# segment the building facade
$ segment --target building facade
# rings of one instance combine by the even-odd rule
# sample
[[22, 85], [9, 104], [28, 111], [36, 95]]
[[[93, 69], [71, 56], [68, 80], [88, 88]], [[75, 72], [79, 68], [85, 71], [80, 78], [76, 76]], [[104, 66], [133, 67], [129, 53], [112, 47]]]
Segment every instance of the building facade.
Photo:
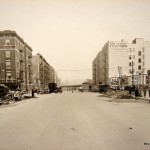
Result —
[[101, 84], [108, 84], [115, 87], [119, 86], [123, 83], [124, 85], [139, 84], [146, 84], [147, 70], [149, 70], [150, 69], [150, 65], [149, 61], [150, 57], [150, 42], [144, 41], [144, 39], [135, 39], [130, 43], [127, 41], [122, 40], [120, 41], [108, 41], [101, 50], [93, 61], [92, 64], [93, 79], [93, 83], [96, 85]]
[[8, 86], [12, 89], [21, 88], [19, 89], [26, 90], [32, 88], [32, 64], [31, 60], [32, 56], [32, 48], [25, 43], [23, 39], [14, 31], [6, 30], [2, 31], [0, 31], [0, 73], [0, 84], [4, 84]]
[[34, 83], [34, 87], [37, 89], [44, 90], [42, 89], [47, 89], [48, 87], [48, 83], [55, 83], [55, 79], [54, 68], [51, 66], [49, 64], [46, 60], [42, 55], [38, 53], [38, 54], [33, 56], [32, 60], [33, 66], [33, 73]]
[[132, 76], [131, 81], [133, 81], [133, 83], [138, 84], [148, 84], [146, 79], [147, 79], [148, 74], [147, 73], [148, 70], [150, 70], [150, 62], [149, 64], [150, 56], [150, 42], [148, 41], [143, 41], [145, 40], [141, 38], [137, 38], [133, 40], [131, 44], [130, 42], [128, 46], [129, 48], [128, 54], [129, 56], [129, 72], [131, 75]]

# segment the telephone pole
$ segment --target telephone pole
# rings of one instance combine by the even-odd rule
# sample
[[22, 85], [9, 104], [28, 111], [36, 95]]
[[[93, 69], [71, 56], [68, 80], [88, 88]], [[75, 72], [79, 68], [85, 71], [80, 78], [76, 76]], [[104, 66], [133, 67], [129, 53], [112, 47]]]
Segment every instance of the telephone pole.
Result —
[[122, 67], [120, 66], [118, 66], [119, 76], [120, 81], [119, 79], [119, 85], [122, 91]]
[[131, 70], [132, 77], [131, 75], [132, 81], [132, 87], [134, 84], [134, 77], [133, 72], [134, 74], [133, 67], [133, 60], [132, 63], [132, 72]]

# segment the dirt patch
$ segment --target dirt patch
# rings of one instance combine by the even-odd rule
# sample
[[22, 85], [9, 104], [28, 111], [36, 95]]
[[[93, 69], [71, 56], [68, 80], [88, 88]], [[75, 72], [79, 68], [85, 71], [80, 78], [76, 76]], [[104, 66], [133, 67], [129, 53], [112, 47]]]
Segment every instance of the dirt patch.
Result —
[[109, 91], [107, 92], [102, 94], [101, 96], [112, 98], [119, 99], [132, 99], [135, 97], [128, 94], [130, 93], [127, 91]]

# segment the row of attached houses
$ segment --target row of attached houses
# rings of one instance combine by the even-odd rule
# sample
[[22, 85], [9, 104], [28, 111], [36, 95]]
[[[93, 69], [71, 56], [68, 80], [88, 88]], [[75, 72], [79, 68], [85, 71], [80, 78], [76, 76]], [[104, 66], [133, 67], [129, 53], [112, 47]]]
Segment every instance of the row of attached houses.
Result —
[[[34, 56], [32, 54], [33, 50], [32, 49], [15, 31], [5, 30], [4, 31], [0, 31], [0, 84], [4, 84], [8, 86], [12, 89], [20, 88], [22, 90], [29, 90], [33, 88], [37, 87], [37, 83], [39, 83], [38, 87], [41, 89], [45, 88], [49, 82], [56, 82], [56, 80], [55, 71], [53, 67], [48, 64], [48, 63], [42, 55], [38, 54]], [[38, 62], [38, 64], [35, 59], [38, 57], [40, 58]], [[37, 69], [37, 65], [39, 66]]]
[[142, 38], [137, 38], [130, 42], [124, 40], [118, 41], [109, 41], [104, 45], [102, 49], [97, 55], [93, 61], [92, 64], [92, 74], [93, 82], [95, 85], [104, 84], [110, 85], [115, 88], [121, 84], [127, 85], [138, 84], [148, 84], [149, 80], [147, 71], [150, 70], [150, 42], [148, 41], [144, 41], [144, 39]]

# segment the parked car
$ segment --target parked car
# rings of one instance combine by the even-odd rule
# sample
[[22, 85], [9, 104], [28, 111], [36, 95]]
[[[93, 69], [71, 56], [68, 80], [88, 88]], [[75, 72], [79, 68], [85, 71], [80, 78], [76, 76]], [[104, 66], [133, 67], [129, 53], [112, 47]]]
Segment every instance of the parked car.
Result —
[[105, 92], [103, 93], [107, 92], [108, 88], [109, 90], [109, 85], [99, 85], [99, 91], [100, 93]]
[[3, 85], [0, 85], [0, 104], [2, 104], [5, 100], [6, 96], [8, 95], [9, 91], [8, 87]]
[[59, 88], [57, 87], [54, 92], [55, 93], [62, 93], [62, 90], [60, 86]]

